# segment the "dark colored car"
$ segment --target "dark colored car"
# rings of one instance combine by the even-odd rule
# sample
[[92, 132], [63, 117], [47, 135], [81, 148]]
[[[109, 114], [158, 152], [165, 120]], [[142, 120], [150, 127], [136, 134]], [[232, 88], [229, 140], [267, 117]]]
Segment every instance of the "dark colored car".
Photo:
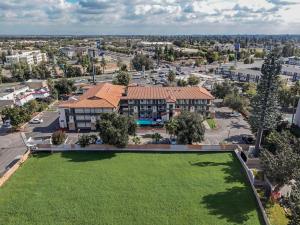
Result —
[[242, 140], [247, 144], [254, 144], [255, 141], [253, 136], [248, 135], [244, 135], [243, 137], [242, 135]]

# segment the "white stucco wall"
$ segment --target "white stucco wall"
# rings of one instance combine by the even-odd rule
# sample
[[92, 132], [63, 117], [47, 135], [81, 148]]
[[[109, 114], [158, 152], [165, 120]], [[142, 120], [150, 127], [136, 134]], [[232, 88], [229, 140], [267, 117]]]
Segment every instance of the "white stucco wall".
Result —
[[295, 124], [300, 127], [300, 98], [297, 106], [295, 117], [294, 120], [294, 124]]

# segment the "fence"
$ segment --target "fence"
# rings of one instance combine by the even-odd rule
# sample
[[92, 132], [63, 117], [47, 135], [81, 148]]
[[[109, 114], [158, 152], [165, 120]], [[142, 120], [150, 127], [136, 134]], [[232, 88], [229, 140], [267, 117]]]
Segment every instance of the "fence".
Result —
[[244, 161], [241, 156], [239, 150], [235, 149], [234, 152], [237, 158], [240, 162], [245, 172], [248, 179], [246, 180], [248, 180], [254, 194], [256, 201], [257, 204], [262, 214], [263, 220], [265, 225], [271, 225], [267, 216], [264, 208], [261, 202], [255, 187], [254, 184], [254, 177], [250, 169], [249, 169]]
[[38, 144], [36, 147], [35, 152], [54, 152], [77, 151], [105, 151], [128, 152], [188, 152], [197, 152], [201, 151], [201, 152], [232, 151], [237, 148], [237, 145], [180, 145], [158, 144], [136, 145], [129, 145], [125, 148], [119, 148], [114, 146], [108, 145], [91, 145], [84, 147], [80, 147], [80, 145], [72, 144], [65, 144], [57, 146], [48, 144]]

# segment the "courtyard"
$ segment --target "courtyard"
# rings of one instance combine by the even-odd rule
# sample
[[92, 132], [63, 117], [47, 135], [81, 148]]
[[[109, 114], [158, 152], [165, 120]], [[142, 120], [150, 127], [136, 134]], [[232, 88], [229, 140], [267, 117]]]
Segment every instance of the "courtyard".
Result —
[[68, 152], [69, 153], [46, 154], [38, 154], [28, 159], [25, 163], [0, 190], [0, 224], [11, 225], [21, 224], [26, 225], [50, 224], [61, 225], [97, 224], [102, 225], [152, 225], [156, 224], [185, 225], [231, 225], [235, 224], [254, 225], [262, 224], [261, 215], [256, 205], [254, 196], [239, 162], [232, 153], [109, 153], [88, 152], [84, 153]]

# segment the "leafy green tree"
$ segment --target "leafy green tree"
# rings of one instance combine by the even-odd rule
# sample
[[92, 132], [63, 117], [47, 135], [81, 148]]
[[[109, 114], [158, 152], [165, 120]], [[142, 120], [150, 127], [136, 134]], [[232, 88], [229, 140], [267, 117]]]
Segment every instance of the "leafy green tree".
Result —
[[36, 100], [32, 100], [30, 101], [25, 104], [24, 105], [23, 107], [27, 109], [27, 111], [31, 114], [38, 111], [40, 107], [39, 108], [39, 104]]
[[78, 140], [78, 144], [82, 147], [86, 147], [86, 146], [90, 145], [90, 139], [89, 135], [84, 135], [84, 134], [80, 136]]
[[145, 70], [149, 70], [153, 68], [153, 62], [150, 58], [145, 55], [141, 54], [136, 54], [132, 60], [132, 64], [135, 70], [136, 69], [138, 71], [142, 71], [144, 65], [145, 69]]
[[251, 103], [252, 109], [249, 122], [253, 130], [257, 130], [257, 134], [255, 147], [256, 151], [259, 151], [262, 135], [264, 130], [274, 128], [276, 125], [276, 121], [279, 115], [278, 104], [278, 96], [279, 76], [281, 69], [281, 63], [277, 52], [271, 52], [267, 57], [264, 62], [261, 69], [262, 75], [258, 84], [257, 89], [257, 94], [251, 99]]
[[83, 76], [83, 74], [81, 68], [77, 66], [67, 66], [65, 72], [66, 70], [66, 76], [69, 77], [78, 77]]
[[51, 73], [46, 64], [44, 63], [42, 63], [36, 66], [32, 66], [32, 72], [30, 76], [30, 78], [41, 79], [47, 79], [51, 77]]
[[123, 147], [127, 146], [129, 137], [129, 135], [134, 135], [136, 131], [135, 130], [134, 126], [132, 124], [132, 118], [114, 113], [105, 113], [101, 115], [101, 119], [97, 123], [97, 127], [99, 131], [99, 134], [103, 142], [103, 143], [108, 144], [115, 145], [119, 147]]
[[261, 157], [260, 155], [262, 165], [267, 177], [277, 184], [275, 188], [277, 190], [285, 184], [288, 184], [291, 180], [296, 178], [296, 176], [300, 169], [300, 165], [299, 162], [300, 158], [298, 154], [291, 148], [291, 146], [283, 141], [284, 142], [276, 142], [279, 147], [274, 154], [264, 148], [261, 152]]
[[254, 96], [256, 95], [256, 90], [257, 86], [256, 83], [252, 83], [248, 82], [247, 83], [243, 83], [242, 88], [243, 93], [245, 93], [247, 97], [251, 98], [250, 99]]
[[57, 91], [59, 95], [68, 94], [70, 94], [77, 89], [76, 88], [74, 85], [74, 81], [70, 80], [63, 78], [65, 79], [62, 79], [58, 81], [56, 81], [54, 86]]
[[134, 136], [132, 139], [132, 141], [135, 143], [133, 144], [139, 145], [141, 143], [141, 139], [137, 136]]
[[290, 91], [292, 96], [291, 99], [292, 104], [294, 108], [296, 108], [300, 97], [300, 81], [298, 81], [294, 83], [295, 84], [291, 86]]
[[219, 60], [219, 53], [214, 51], [208, 51], [206, 55], [207, 62], [209, 63], [209, 64]]
[[118, 72], [114, 80], [113, 79], [113, 84], [120, 85], [128, 86], [130, 82], [131, 78], [130, 74], [128, 72], [124, 71], [118, 71]]
[[172, 138], [173, 134], [174, 136], [177, 129], [178, 123], [177, 125], [177, 120], [176, 120], [172, 118], [165, 124], [165, 126], [168, 133], [169, 133]]
[[81, 147], [85, 147], [91, 144], [95, 144], [97, 140], [97, 136], [95, 135], [86, 135], [84, 134], [80, 136], [78, 140], [78, 143]]
[[16, 128], [23, 123], [28, 122], [31, 118], [31, 113], [27, 111], [28, 110], [24, 107], [16, 106], [13, 108], [7, 107], [3, 109], [1, 113], [3, 117], [7, 120], [10, 119], [11, 123], [12, 126]]
[[154, 133], [153, 135], [152, 133], [152, 138], [155, 143], [159, 143], [159, 141], [163, 138], [161, 134], [159, 133]]
[[24, 63], [17, 63], [12, 66], [12, 74], [13, 78], [14, 78], [19, 81], [24, 81], [30, 79], [31, 73], [30, 69], [28, 64]]
[[282, 56], [285, 57], [290, 57], [295, 55], [295, 48], [292, 44], [288, 44], [284, 46], [282, 50]]
[[174, 71], [170, 70], [168, 74], [167, 78], [169, 82], [170, 83], [174, 82], [176, 78], [176, 75]]
[[193, 86], [198, 85], [200, 81], [199, 78], [193, 75], [192, 75], [188, 77], [188, 81], [187, 81], [189, 85]]
[[128, 133], [130, 135], [134, 135], [134, 136], [136, 135], [137, 125], [134, 118], [132, 116], [128, 116], [130, 117], [127, 117]]
[[292, 103], [292, 99], [293, 99], [292, 95], [291, 90], [286, 84], [282, 84], [284, 85], [280, 85], [278, 92], [278, 101], [280, 106], [284, 108], [289, 107]]
[[204, 140], [205, 128], [203, 124], [203, 120], [202, 116], [196, 113], [192, 113], [187, 111], [185, 111], [173, 119], [176, 121], [176, 128], [175, 132], [174, 132], [177, 137], [177, 139], [178, 143], [183, 144], [191, 144], [194, 142], [201, 142]]
[[52, 135], [52, 144], [55, 145], [59, 145], [64, 143], [67, 137], [67, 136], [64, 131], [59, 130], [59, 131], [54, 132]]
[[235, 111], [244, 111], [244, 110], [246, 106], [246, 101], [239, 93], [235, 92], [232, 93], [227, 95], [224, 99], [224, 104], [230, 108]]
[[300, 223], [300, 179], [299, 181], [300, 173], [298, 176], [298, 179], [294, 185], [293, 185], [291, 194], [289, 198], [289, 208], [291, 213], [290, 218], [289, 225], [299, 225]]
[[182, 87], [184, 87], [188, 85], [187, 83], [188, 82], [182, 79], [178, 79], [177, 82], [177, 86]]
[[224, 99], [226, 95], [229, 95], [232, 91], [232, 84], [227, 80], [226, 80], [222, 83], [218, 83], [213, 86], [212, 93], [215, 97], [222, 99]]

